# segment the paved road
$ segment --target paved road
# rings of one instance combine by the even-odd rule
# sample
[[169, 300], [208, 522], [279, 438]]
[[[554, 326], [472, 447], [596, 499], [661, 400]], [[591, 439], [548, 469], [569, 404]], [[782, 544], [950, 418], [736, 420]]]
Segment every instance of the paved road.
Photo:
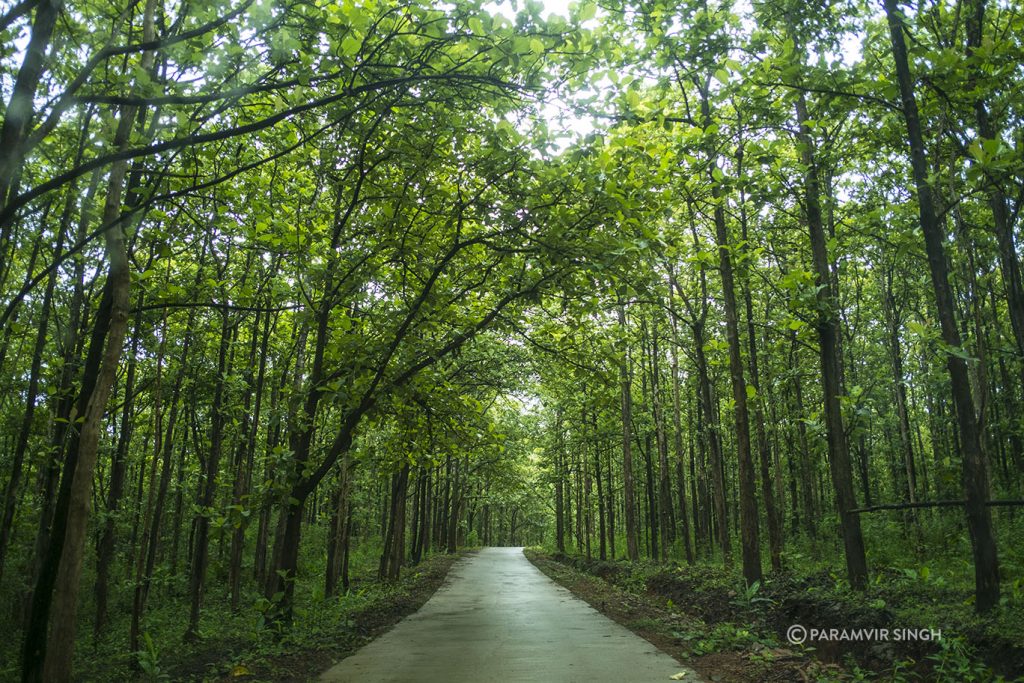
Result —
[[686, 669], [685, 681], [697, 681], [696, 675], [644, 640], [610, 620], [546, 577], [523, 556], [520, 548], [487, 548], [454, 564], [446, 582], [424, 606], [388, 632], [323, 674], [321, 682], [481, 683], [490, 682], [569, 683], [642, 683], [668, 680]]

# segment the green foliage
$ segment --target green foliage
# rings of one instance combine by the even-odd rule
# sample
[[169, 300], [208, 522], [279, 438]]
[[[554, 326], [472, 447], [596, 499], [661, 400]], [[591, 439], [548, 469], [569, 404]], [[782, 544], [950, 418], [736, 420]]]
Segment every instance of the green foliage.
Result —
[[[0, 153], [0, 471], [5, 518], [0, 604], [21, 605], [46, 554], [36, 551], [83, 417], [85, 368], [106, 340], [101, 305], [111, 258], [103, 235], [128, 238], [129, 330], [100, 438], [82, 578], [78, 581], [80, 670], [90, 674], [102, 657], [119, 676], [135, 665], [153, 680], [167, 676], [191, 598], [203, 596], [200, 635], [221, 642], [312, 644], [347, 628], [350, 612], [387, 595], [388, 587], [363, 585], [338, 601], [323, 597], [328, 545], [336, 550], [339, 497], [345, 492], [354, 542], [347, 557], [354, 576], [372, 575], [382, 563], [393, 495], [406, 496], [406, 547], [432, 501], [432, 545], [497, 543], [556, 545], [556, 490], [562, 490], [563, 539], [569, 553], [624, 555], [624, 495], [637, 502], [633, 539], [650, 559], [612, 579], [636, 592], [664, 574], [746, 611], [768, 610], [779, 601], [770, 578], [748, 587], [720, 568], [719, 528], [738, 547], [732, 512], [740, 491], [731, 360], [738, 355], [758, 463], [758, 521], [782, 525], [782, 565], [813, 578], [808, 592], [917, 620], [959, 618], [996, 637], [971, 615], [971, 537], [959, 509], [865, 513], [860, 516], [873, 582], [863, 597], [850, 590], [841, 566], [819, 343], [823, 327], [836, 324], [843, 381], [839, 399], [857, 503], [963, 499], [963, 460], [946, 363], [966, 361], [995, 498], [1019, 498], [1024, 452], [1019, 226], [1024, 15], [1013, 2], [964, 10], [944, 2], [906, 14], [910, 58], [944, 242], [961, 344], [945, 343], [929, 277], [886, 23], [868, 4], [575, 2], [562, 18], [529, 1], [511, 13], [475, 2], [368, 1], [279, 3], [214, 0], [180, 5], [62, 4], [37, 79], [26, 57], [34, 23], [52, 3], [20, 3], [3, 19], [3, 149]], [[1004, 593], [994, 620], [1016, 635], [1024, 585], [1020, 518], [992, 507]], [[294, 573], [259, 554], [289, 534], [277, 515], [297, 507], [303, 515]], [[0, 675], [14, 677], [23, 617], [14, 608], [0, 615], [0, 625], [14, 635], [0, 650]], [[739, 337], [727, 333], [720, 262], [727, 253], [735, 269]], [[934, 665], [951, 676], [980, 676], [953, 642]], [[699, 650], [750, 645], [742, 628], [715, 627]], [[190, 582], [198, 528], [209, 528], [210, 559], [198, 588]], [[150, 599], [137, 618], [144, 642], [127, 643], [137, 588]], [[825, 250], [807, 240], [812, 203], [820, 204]], [[629, 431], [633, 490], [626, 493], [623, 434]], [[89, 629], [103, 585], [108, 622]], [[597, 538], [610, 508], [619, 513], [614, 531]], [[668, 569], [655, 561], [685, 562], [691, 553], [698, 568]]]
[[775, 645], [774, 640], [760, 638], [745, 627], [729, 623], [720, 623], [709, 627], [673, 633], [673, 635], [681, 640], [687, 656], [699, 656], [725, 650], [744, 650], [756, 643], [764, 645]]
[[984, 682], [992, 681], [997, 682], [1004, 681], [1003, 677], [994, 675], [989, 668], [972, 657], [971, 649], [960, 638], [944, 638], [939, 643], [939, 652], [928, 656], [933, 665], [935, 680], [941, 681]]
[[154, 683], [160, 681], [169, 680], [169, 674], [160, 666], [160, 654], [153, 640], [148, 632], [143, 634], [144, 649], [137, 653], [137, 661], [139, 669], [147, 681]]

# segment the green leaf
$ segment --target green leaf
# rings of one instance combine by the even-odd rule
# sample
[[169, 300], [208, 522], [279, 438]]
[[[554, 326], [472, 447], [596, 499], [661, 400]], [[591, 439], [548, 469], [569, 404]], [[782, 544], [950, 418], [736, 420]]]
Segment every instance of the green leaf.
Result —
[[361, 41], [352, 35], [350, 33], [342, 42], [341, 46], [343, 56], [350, 57], [358, 53], [362, 45]]

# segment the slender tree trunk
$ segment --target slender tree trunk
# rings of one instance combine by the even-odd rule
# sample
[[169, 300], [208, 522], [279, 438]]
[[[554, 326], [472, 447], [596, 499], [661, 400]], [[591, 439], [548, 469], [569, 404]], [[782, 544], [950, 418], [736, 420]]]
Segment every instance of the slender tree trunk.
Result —
[[[585, 437], [581, 445], [580, 456], [580, 466], [583, 471], [583, 477], [584, 481], [583, 490], [583, 508], [585, 512], [584, 521], [585, 549], [585, 553], [588, 560], [592, 558], [592, 537], [593, 533], [592, 496], [592, 476], [589, 465], [589, 460], [586, 456], [586, 447], [587, 441]], [[586, 416], [584, 410], [581, 419], [581, 424], [586, 425]]]
[[198, 513], [194, 523], [193, 532], [194, 541], [191, 555], [189, 588], [190, 598], [190, 616], [185, 638], [190, 641], [199, 637], [199, 621], [209, 554], [209, 540], [210, 518], [217, 489], [217, 482], [223, 445], [225, 387], [229, 370], [228, 356], [236, 327], [231, 325], [227, 309], [221, 309], [221, 331], [218, 358], [217, 374], [211, 411], [210, 452], [201, 460], [202, 478], [197, 501]]
[[810, 446], [808, 441], [806, 425], [802, 417], [807, 414], [804, 406], [801, 379], [799, 373], [795, 371], [797, 359], [797, 340], [795, 331], [790, 334], [791, 342], [789, 360], [790, 367], [794, 369], [792, 377], [793, 402], [797, 419], [795, 419], [801, 487], [801, 499], [803, 510], [803, 517], [806, 531], [812, 539], [817, 535], [815, 491], [815, 465], [811, 458]]
[[[628, 560], [639, 561], [639, 550], [637, 542], [637, 528], [633, 474], [631, 420], [632, 414], [631, 380], [629, 370], [628, 346], [624, 344], [625, 348], [619, 371], [621, 396], [621, 417], [623, 436], [622, 442], [623, 454], [623, 492], [625, 511], [625, 520]], [[627, 330], [625, 306], [620, 297], [618, 312], [618, 324], [624, 338]]]
[[[102, 632], [106, 623], [109, 586], [109, 575], [115, 548], [116, 518], [124, 488], [127, 455], [133, 432], [135, 379], [139, 341], [141, 336], [142, 317], [140, 311], [136, 319], [124, 390], [125, 394], [119, 436], [111, 466], [110, 482], [103, 531], [97, 547], [97, 575], [95, 584], [94, 637], [98, 637]], [[158, 354], [154, 412], [155, 419], [159, 420], [160, 411], [160, 377], [163, 354], [163, 343]], [[158, 421], [156, 430], [158, 434], [160, 429]]]
[[[1018, 356], [1024, 359], [1024, 285], [1022, 281], [1020, 262], [1014, 236], [1013, 219], [1009, 210], [1006, 196], [998, 180], [991, 179], [986, 189], [997, 240], [1001, 278], [1004, 286], [1009, 318]], [[975, 53], [982, 45], [987, 0], [971, 0], [965, 8], [966, 52], [968, 59], [977, 60]], [[999, 133], [994, 127], [984, 96], [978, 96], [973, 103], [978, 137], [983, 140], [994, 140], [999, 138]], [[981, 77], [980, 66], [974, 64], [967, 90], [978, 92], [977, 81]], [[1018, 363], [1021, 383], [1024, 389], [1024, 363]]]
[[[265, 586], [268, 580], [267, 575], [268, 556], [267, 549], [271, 522], [274, 508], [272, 496], [267, 495], [261, 504], [253, 557], [254, 571], [254, 577], [258, 585]], [[272, 466], [274, 449], [279, 445], [281, 434], [280, 424], [271, 424], [267, 438], [266, 450], [267, 456], [265, 463], [264, 481], [271, 482], [275, 473]], [[287, 383], [287, 373], [283, 371], [280, 385], [276, 384], [272, 389], [270, 412], [273, 414], [277, 412], [282, 391]]]
[[[420, 530], [420, 518], [422, 511], [423, 471], [421, 467], [416, 467], [415, 484], [412, 495], [413, 508], [412, 508], [410, 529], [412, 536], [410, 540], [409, 557], [411, 566], [420, 562], [419, 538]], [[485, 546], [489, 544], [489, 506], [485, 504], [483, 514], [483, 529], [482, 537]]]
[[409, 473], [409, 465], [405, 464], [401, 470], [393, 475], [392, 481], [391, 500], [388, 528], [385, 539], [378, 575], [379, 580], [394, 581], [398, 579], [401, 567], [404, 563], [407, 488]]
[[652, 434], [648, 431], [645, 437], [645, 445], [641, 449], [644, 460], [646, 516], [647, 522], [646, 528], [644, 529], [649, 557], [654, 560], [659, 560], [659, 539], [657, 503], [657, 494], [654, 480], [653, 461], [655, 447], [652, 443]]
[[[32, 355], [24, 414], [15, 444], [13, 457], [10, 466], [10, 474], [5, 488], [3, 513], [0, 522], [0, 579], [3, 575], [6, 555], [15, 516], [24, 461], [33, 427], [35, 410], [39, 391], [39, 383], [57, 272], [55, 267], [49, 276], [41, 305], [39, 324]], [[58, 260], [62, 254], [65, 229], [62, 226], [54, 252], [54, 260]], [[70, 198], [69, 207], [66, 213], [70, 213]], [[12, 329], [8, 326], [8, 333]]]
[[[777, 504], [774, 486], [774, 478], [780, 478], [781, 474], [776, 470], [773, 479], [772, 454], [765, 425], [764, 398], [761, 394], [761, 389], [755, 328], [753, 318], [752, 296], [748, 282], [744, 289], [746, 323], [748, 335], [748, 360], [750, 376], [750, 384], [754, 390], [754, 417], [756, 438], [759, 457], [762, 496], [764, 501], [769, 541], [769, 547], [772, 569], [777, 572], [782, 570], [782, 524], [779, 504]], [[744, 219], [744, 239], [746, 239], [746, 228]]]
[[843, 422], [840, 399], [842, 393], [840, 367], [838, 306], [833, 287], [820, 204], [820, 187], [809, 129], [805, 93], [799, 92], [796, 105], [805, 174], [805, 207], [817, 287], [818, 317], [816, 323], [822, 372], [824, 415], [828, 440], [830, 469], [844, 544], [848, 577], [852, 586], [858, 589], [866, 588], [867, 567], [859, 516], [848, 511], [857, 507], [853, 484], [848, 442]]
[[598, 511], [599, 555], [599, 559], [603, 561], [608, 559], [607, 551], [606, 502], [604, 495], [604, 485], [602, 479], [601, 461], [599, 443], [597, 432], [597, 421], [596, 412], [592, 412], [592, 432], [594, 436], [593, 447], [593, 461], [596, 484]]
[[981, 442], [981, 435], [975, 410], [966, 360], [958, 354], [962, 352], [962, 342], [955, 318], [955, 306], [948, 277], [948, 266], [944, 247], [945, 235], [936, 215], [928, 174], [927, 160], [904, 36], [905, 27], [896, 0], [885, 0], [885, 9], [888, 21], [897, 81], [900, 90], [914, 179], [918, 197], [919, 213], [943, 341], [952, 352], [947, 352], [947, 370], [950, 378], [963, 460], [963, 478], [966, 497], [966, 516], [972, 544], [975, 573], [975, 606], [978, 612], [987, 612], [998, 604], [1000, 592], [997, 552], [989, 508], [986, 504], [989, 497], [988, 464]]
[[897, 310], [891, 274], [885, 277], [883, 297], [883, 309], [887, 323], [890, 360], [892, 369], [897, 412], [900, 452], [902, 453], [907, 480], [907, 500], [912, 503], [916, 502], [917, 483], [906, 393], [903, 364], [903, 357], [899, 334], [901, 323]]
[[[26, 629], [22, 663], [22, 681], [65, 681], [70, 679], [77, 611], [79, 585], [84, 555], [93, 479], [106, 405], [114, 384], [127, 327], [130, 293], [130, 266], [122, 226], [116, 223], [104, 233], [108, 273], [101, 306], [105, 313], [97, 316], [90, 345], [94, 377], [88, 377], [89, 366], [83, 376], [79, 407], [72, 417], [82, 416], [84, 422], [66, 457], [47, 550], [33, 595], [30, 619]], [[120, 213], [128, 163], [122, 160], [111, 167], [102, 223], [109, 226]], [[113, 143], [114, 149], [123, 149], [127, 144], [134, 121], [135, 108], [127, 107], [122, 111]], [[152, 12], [156, 0], [149, 0], [146, 9], [146, 35], [152, 37]]]
[[[32, 25], [22, 64], [15, 79], [10, 101], [5, 110], [2, 127], [0, 127], [0, 209], [4, 208], [15, 193], [25, 151], [23, 144], [34, 115], [34, 100], [44, 71], [45, 61], [59, 14], [63, 5], [63, 0], [42, 0], [37, 3]], [[6, 261], [9, 232], [9, 223], [0, 234], [0, 261]]]
[[[182, 387], [185, 377], [195, 318], [194, 308], [188, 316], [184, 332], [181, 352], [178, 362], [178, 371], [171, 392], [165, 437], [158, 441], [154, 454], [154, 463], [157, 457], [161, 462], [161, 471], [157, 493], [153, 502], [147, 509], [153, 512], [144, 529], [135, 572], [135, 584], [129, 640], [129, 647], [133, 652], [140, 648], [141, 620], [145, 610], [149, 587], [155, 568], [161, 522], [172, 475], [173, 454]], [[201, 273], [206, 250], [199, 260]]]
[[615, 499], [613, 477], [613, 460], [612, 449], [609, 449], [607, 466], [606, 470], [607, 476], [607, 493], [608, 499], [606, 504], [608, 523], [608, 532], [609, 556], [613, 561], [616, 557], [615, 546], [616, 541], [615, 532], [615, 522], [616, 516]]
[[681, 409], [680, 386], [678, 355], [679, 340], [677, 319], [673, 296], [674, 278], [670, 271], [670, 305], [672, 337], [671, 341], [670, 372], [672, 380], [673, 421], [674, 451], [676, 460], [679, 520], [681, 526], [680, 530], [683, 540], [685, 556], [687, 563], [692, 565], [694, 561], [693, 549], [691, 543], [689, 517], [687, 507], [686, 485], [684, 475], [684, 460], [683, 435], [681, 421]]
[[659, 380], [660, 371], [659, 360], [658, 333], [656, 321], [652, 320], [651, 365], [653, 407], [659, 463], [658, 473], [659, 477], [659, 502], [658, 507], [661, 538], [661, 555], [663, 560], [667, 560], [674, 537], [671, 521], [672, 500], [665, 419]]
[[457, 550], [459, 541], [458, 536], [459, 526], [461, 519], [463, 500], [462, 483], [460, 462], [459, 458], [453, 458], [453, 465], [452, 488], [450, 514], [447, 523], [446, 549], [447, 554], [454, 554]]
[[[731, 384], [733, 393], [737, 456], [739, 467], [739, 503], [743, 572], [747, 586], [761, 581], [762, 576], [755, 477], [750, 445], [747, 386], [745, 381], [742, 360], [732, 260], [731, 254], [733, 247], [729, 240], [725, 217], [725, 201], [720, 183], [712, 177], [712, 200], [714, 204], [713, 212], [719, 256], [719, 268], [722, 281]], [[702, 111], [705, 121], [705, 126], [710, 125], [710, 113], [706, 92], [702, 100]]]
[[[269, 342], [272, 330], [271, 325], [272, 314], [268, 312], [265, 317], [259, 350], [258, 370], [253, 389], [255, 401], [244, 447], [245, 466], [237, 469], [234, 496], [235, 505], [251, 510], [250, 493], [256, 446], [262, 409]], [[232, 535], [230, 573], [231, 596], [232, 610], [238, 610], [241, 594], [242, 570], [245, 536], [249, 520], [248, 516], [243, 515]], [[248, 413], [248, 396], [246, 402], [246, 413]]]
[[561, 408], [556, 411], [556, 422], [555, 427], [556, 431], [555, 450], [554, 456], [555, 462], [555, 502], [556, 524], [556, 548], [558, 552], [565, 554], [565, 494], [564, 489], [565, 473], [563, 464], [564, 460], [564, 443], [562, 429]]

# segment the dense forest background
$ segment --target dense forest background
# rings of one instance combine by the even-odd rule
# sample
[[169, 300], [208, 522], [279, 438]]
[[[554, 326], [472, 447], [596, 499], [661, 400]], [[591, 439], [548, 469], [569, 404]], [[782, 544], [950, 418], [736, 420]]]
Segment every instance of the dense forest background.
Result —
[[1015, 0], [668, 2], [577, 1], [557, 14], [530, 0], [509, 6], [381, 0], [87, 0], [6, 0], [0, 10], [0, 501], [0, 677], [27, 681], [164, 676], [158, 660], [223, 639], [294, 643], [337, 627], [330, 612], [372, 573], [385, 586], [427, 556], [476, 545], [535, 545], [586, 557], [723, 567], [749, 599], [771, 576], [824, 572], [841, 592], [903, 581], [907, 606], [1009, 633], [1024, 633], [1024, 525], [1018, 505], [1024, 476], [1024, 288], [1018, 244], [1024, 184], [1024, 8]]

